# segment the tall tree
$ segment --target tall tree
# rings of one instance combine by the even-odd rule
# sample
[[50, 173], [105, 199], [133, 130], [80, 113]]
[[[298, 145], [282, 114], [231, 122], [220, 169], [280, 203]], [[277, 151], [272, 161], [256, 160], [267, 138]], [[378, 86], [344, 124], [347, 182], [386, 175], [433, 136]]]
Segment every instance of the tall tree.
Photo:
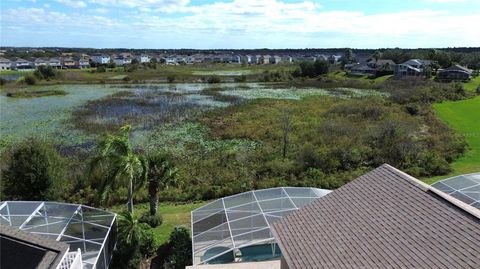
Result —
[[155, 215], [157, 211], [159, 195], [160, 191], [169, 187], [177, 184], [176, 178], [177, 170], [174, 165], [166, 154], [160, 153], [156, 153], [158, 154], [151, 155], [147, 157], [148, 172], [147, 173], [148, 186], [150, 202], [150, 211], [151, 215]]
[[64, 161], [58, 153], [51, 146], [39, 141], [33, 139], [29, 139], [9, 151], [1, 158], [7, 158], [6, 168], [2, 172], [2, 176], [0, 180], [3, 186], [3, 192], [6, 199], [21, 200], [38, 200], [53, 199], [62, 191], [54, 189], [57, 186], [61, 186], [65, 176], [64, 165]]
[[129, 124], [121, 128], [121, 134], [117, 136], [108, 134], [105, 138], [99, 145], [100, 152], [97, 157], [94, 158], [90, 164], [90, 173], [94, 173], [99, 170], [102, 175], [102, 181], [99, 189], [103, 197], [108, 194], [109, 191], [113, 190], [120, 184], [126, 184], [128, 187], [128, 211], [132, 213], [133, 211], [133, 194], [135, 187], [139, 187], [145, 182], [147, 169], [146, 163], [143, 158], [136, 154], [130, 144], [129, 135], [131, 127]]

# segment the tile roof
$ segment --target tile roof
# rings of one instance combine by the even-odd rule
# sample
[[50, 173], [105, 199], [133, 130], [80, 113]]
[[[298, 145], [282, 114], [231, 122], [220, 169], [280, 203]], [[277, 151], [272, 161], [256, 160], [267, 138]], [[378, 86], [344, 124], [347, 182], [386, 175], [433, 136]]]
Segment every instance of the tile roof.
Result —
[[1, 245], [0, 249], [1, 253], [0, 264], [0, 268], [5, 269], [12, 269], [16, 268], [29, 269], [29, 268], [44, 269], [57, 268], [65, 254], [69, 250], [69, 246], [65, 243], [56, 241], [48, 238], [32, 234], [6, 225], [0, 224], [0, 235]]
[[273, 224], [273, 232], [279, 244], [285, 259], [291, 269], [304, 268], [480, 268], [480, 211], [423, 183], [412, 177], [388, 165], [383, 165], [378, 168], [362, 176], [283, 219]]

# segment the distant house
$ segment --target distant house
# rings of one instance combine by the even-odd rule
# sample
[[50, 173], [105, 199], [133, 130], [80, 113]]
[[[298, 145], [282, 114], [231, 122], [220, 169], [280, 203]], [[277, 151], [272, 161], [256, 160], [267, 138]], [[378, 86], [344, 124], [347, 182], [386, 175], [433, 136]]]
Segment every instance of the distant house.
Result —
[[381, 59], [375, 60], [373, 59], [367, 63], [368, 66], [377, 70], [377, 75], [389, 75], [394, 73], [395, 65], [396, 65], [392, 60], [386, 59]]
[[376, 69], [371, 67], [366, 64], [360, 64], [351, 68], [349, 75], [352, 76], [360, 76], [371, 75], [375, 75], [377, 70]]
[[421, 77], [425, 76], [426, 72], [426, 68], [430, 67], [430, 66], [432, 62], [429, 60], [413, 59], [411, 59], [403, 63], [395, 65], [394, 69], [394, 73], [395, 77], [399, 78], [408, 77]]
[[242, 58], [244, 58], [244, 61], [248, 64], [252, 64], [254, 60], [253, 61], [254, 57], [255, 56], [250, 55], [246, 55]]
[[316, 56], [315, 55], [315, 60], [320, 60], [329, 61], [329, 57], [327, 55], [321, 54]]
[[465, 67], [458, 65], [454, 65], [439, 71], [436, 78], [442, 81], [462, 80], [468, 80], [470, 79], [473, 72], [473, 70], [471, 70]]
[[328, 59], [331, 64], [335, 64], [339, 63], [342, 57], [343, 56], [337, 55], [330, 55], [328, 58]]
[[168, 65], [177, 65], [178, 63], [177, 64], [177, 59], [175, 55], [168, 55], [170, 56], [166, 56], [165, 59], [165, 64]]
[[260, 59], [260, 64], [267, 64], [271, 63], [271, 56], [269, 55], [263, 55]]
[[14, 65], [15, 69], [20, 70], [33, 69], [34, 67], [34, 63], [31, 62], [31, 61], [20, 58], [18, 58], [14, 61]]
[[12, 61], [11, 61], [8, 59], [4, 58], [0, 58], [0, 70], [11, 70], [12, 68]]
[[399, 65], [395, 65], [394, 72], [394, 76], [398, 78], [409, 77], [419, 77], [423, 76], [423, 69], [420, 69], [409, 65], [403, 64], [397, 64]]
[[57, 58], [50, 58], [49, 61], [49, 66], [51, 66], [53, 68], [57, 69], [61, 69], [62, 67], [61, 61]]
[[288, 55], [285, 55], [281, 57], [281, 61], [287, 63], [291, 63], [293, 62], [293, 58], [292, 57]]
[[90, 66], [89, 60], [85, 59], [79, 59], [76, 61], [77, 66], [82, 69], [83, 68], [89, 68]]
[[281, 62], [282, 60], [282, 58], [280, 56], [276, 55], [275, 55], [270, 58], [270, 62], [273, 64], [277, 64]]
[[76, 62], [73, 58], [69, 57], [65, 57], [61, 59], [62, 68], [67, 69], [71, 69], [78, 68], [77, 64], [76, 66]]
[[37, 58], [33, 61], [35, 68], [38, 68], [40, 66], [48, 66], [49, 64], [49, 63], [48, 59], [42, 58]]
[[150, 56], [145, 54], [140, 54], [142, 55], [138, 55], [134, 58], [136, 59], [140, 62], [138, 63], [149, 63], [151, 59], [151, 57]]
[[253, 59], [253, 63], [256, 64], [261, 64], [262, 62], [262, 55], [255, 55]]
[[91, 57], [92, 61], [98, 64], [106, 64], [110, 63], [111, 57], [109, 55], [101, 54], [96, 54]]
[[124, 66], [130, 64], [131, 64], [132, 60], [132, 58], [120, 56], [113, 58], [113, 62], [114, 62], [116, 66]]

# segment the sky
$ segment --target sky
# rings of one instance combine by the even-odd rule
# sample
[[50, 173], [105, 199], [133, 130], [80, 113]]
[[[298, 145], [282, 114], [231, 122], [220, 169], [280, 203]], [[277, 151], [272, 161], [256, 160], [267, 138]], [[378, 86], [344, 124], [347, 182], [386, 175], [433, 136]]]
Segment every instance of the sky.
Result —
[[383, 48], [480, 47], [480, 0], [270, 0], [0, 0], [0, 46], [119, 48], [162, 48], [169, 49], [190, 48], [194, 49], [315, 48]]

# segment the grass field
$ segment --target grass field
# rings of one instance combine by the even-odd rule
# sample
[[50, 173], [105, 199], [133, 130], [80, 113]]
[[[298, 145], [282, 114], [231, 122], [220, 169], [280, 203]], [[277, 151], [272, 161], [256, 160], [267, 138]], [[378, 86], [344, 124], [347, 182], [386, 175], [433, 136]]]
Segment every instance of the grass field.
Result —
[[439, 118], [447, 123], [451, 127], [463, 135], [464, 135], [469, 145], [469, 148], [465, 155], [461, 157], [451, 165], [454, 170], [451, 174], [444, 176], [431, 178], [424, 180], [428, 183], [432, 183], [441, 179], [456, 175], [480, 171], [480, 96], [475, 97], [477, 98], [454, 102], [445, 102], [433, 105], [433, 106]]
[[477, 77], [470, 80], [469, 82], [465, 83], [464, 82], [464, 86], [465, 90], [474, 92], [480, 85], [480, 76], [477, 76]]
[[[160, 245], [168, 241], [169, 236], [174, 227], [179, 226], [184, 226], [190, 229], [191, 223], [191, 219], [190, 212], [195, 209], [207, 203], [208, 202], [199, 202], [195, 203], [180, 204], [164, 203], [159, 203], [158, 213], [162, 215], [163, 219], [163, 224], [153, 229], [153, 232], [156, 245]], [[134, 214], [139, 218], [143, 214], [149, 212], [149, 203], [143, 203], [134, 205]], [[127, 209], [126, 205], [118, 205], [108, 209], [111, 211], [117, 213], [121, 212]]]

